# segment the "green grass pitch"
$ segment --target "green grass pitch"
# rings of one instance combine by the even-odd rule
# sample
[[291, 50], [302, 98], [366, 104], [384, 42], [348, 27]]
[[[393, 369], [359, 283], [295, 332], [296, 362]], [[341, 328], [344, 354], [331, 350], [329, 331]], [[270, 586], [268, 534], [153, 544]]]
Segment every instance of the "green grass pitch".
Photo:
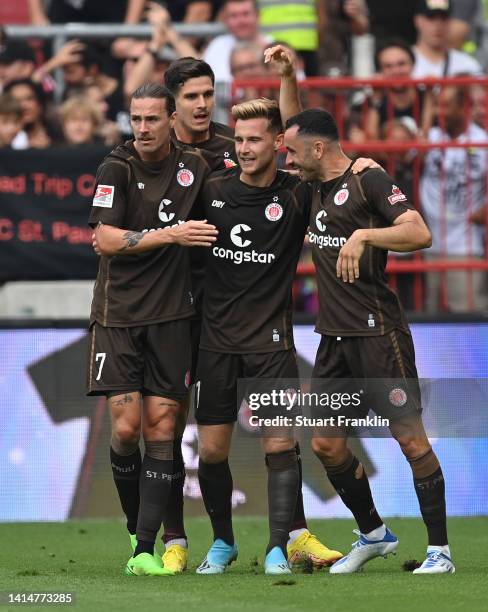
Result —
[[[225, 611], [294, 611], [305, 610], [389, 612], [479, 611], [488, 609], [488, 573], [487, 569], [488, 517], [480, 518], [453, 518], [449, 520], [452, 550], [457, 570], [455, 575], [431, 576], [414, 576], [401, 568], [406, 559], [422, 560], [425, 550], [424, 528], [420, 520], [392, 519], [387, 523], [401, 540], [397, 557], [372, 560], [362, 573], [346, 576], [330, 576], [327, 571], [316, 571], [312, 575], [297, 571], [285, 579], [263, 576], [262, 563], [267, 533], [266, 518], [235, 520], [235, 530], [240, 552], [238, 561], [222, 576], [197, 576], [194, 571], [210, 543], [210, 527], [205, 518], [189, 519], [186, 524], [190, 542], [190, 567], [185, 574], [173, 578], [124, 577], [123, 568], [130, 554], [124, 523], [116, 521], [72, 521], [64, 523], [23, 524], [5, 523], [0, 525], [0, 592], [73, 592], [76, 598], [74, 609], [98, 612], [115, 611]], [[326, 543], [345, 552], [356, 537], [351, 532], [355, 523], [347, 520], [310, 521], [311, 529]], [[1, 605], [2, 609], [42, 609], [38, 606]]]

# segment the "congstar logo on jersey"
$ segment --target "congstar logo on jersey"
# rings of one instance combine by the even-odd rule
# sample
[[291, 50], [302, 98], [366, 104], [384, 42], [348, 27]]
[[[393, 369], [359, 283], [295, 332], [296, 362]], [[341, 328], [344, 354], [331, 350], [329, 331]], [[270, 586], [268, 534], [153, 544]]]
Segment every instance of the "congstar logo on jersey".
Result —
[[327, 247], [333, 247], [340, 248], [346, 243], [347, 239], [344, 237], [339, 237], [324, 233], [327, 229], [326, 219], [328, 213], [324, 210], [320, 210], [315, 217], [315, 224], [321, 235], [314, 233], [311, 228], [308, 233], [310, 243], [317, 246], [320, 249]]
[[158, 211], [158, 216], [161, 221], [165, 223], [169, 223], [170, 222], [174, 219], [175, 215], [173, 212], [169, 213], [164, 212], [164, 207], [168, 206], [172, 204], [172, 201], [168, 199], [163, 199], [160, 203]]
[[[244, 262], [250, 263], [271, 264], [275, 259], [275, 255], [270, 253], [261, 253], [252, 249], [248, 251], [229, 249], [222, 247], [214, 246], [212, 252], [215, 257], [231, 260], [236, 264], [240, 264]], [[250, 235], [252, 228], [246, 224], [237, 224], [230, 230], [230, 239], [233, 244], [241, 249], [251, 246], [252, 242]]]

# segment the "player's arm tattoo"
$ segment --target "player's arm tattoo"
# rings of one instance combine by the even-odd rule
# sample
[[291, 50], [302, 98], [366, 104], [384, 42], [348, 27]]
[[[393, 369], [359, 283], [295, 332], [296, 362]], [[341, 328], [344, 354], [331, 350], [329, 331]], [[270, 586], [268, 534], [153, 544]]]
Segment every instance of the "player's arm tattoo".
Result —
[[123, 234], [122, 239], [127, 243], [123, 247], [119, 249], [120, 252], [133, 247], [137, 246], [144, 236], [143, 232], [133, 231], [128, 231]]

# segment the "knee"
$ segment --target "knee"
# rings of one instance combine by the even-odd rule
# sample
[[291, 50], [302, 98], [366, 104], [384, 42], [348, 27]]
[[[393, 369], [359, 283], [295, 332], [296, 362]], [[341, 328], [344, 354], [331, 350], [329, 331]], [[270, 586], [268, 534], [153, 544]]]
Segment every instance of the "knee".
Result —
[[154, 440], [169, 440], [174, 438], [177, 427], [179, 403], [171, 400], [166, 400], [164, 404], [160, 408], [156, 414], [149, 414], [145, 415], [143, 434], [145, 439]]
[[341, 461], [344, 453], [342, 451], [342, 445], [338, 445], [335, 440], [323, 438], [312, 438], [311, 445], [313, 451], [320, 461], [333, 464]]
[[429, 451], [431, 447], [428, 439], [419, 438], [412, 436], [404, 435], [396, 438], [404, 456], [410, 459], [418, 457], [424, 454]]
[[141, 432], [140, 423], [132, 422], [126, 419], [120, 418], [114, 423], [112, 429], [112, 438], [116, 440], [120, 444], [129, 446], [138, 444]]
[[228, 457], [228, 449], [227, 444], [220, 443], [218, 440], [213, 440], [211, 441], [201, 441], [199, 444], [199, 456], [201, 460], [205, 463], [219, 463], [225, 461]]
[[266, 454], [276, 454], [285, 452], [291, 450], [295, 450], [295, 443], [293, 439], [266, 438], [263, 438], [263, 449]]

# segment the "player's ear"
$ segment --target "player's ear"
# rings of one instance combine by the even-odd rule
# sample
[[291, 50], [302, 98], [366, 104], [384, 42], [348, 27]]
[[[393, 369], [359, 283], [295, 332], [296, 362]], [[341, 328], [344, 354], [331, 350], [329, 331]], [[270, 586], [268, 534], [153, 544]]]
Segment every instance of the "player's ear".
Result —
[[284, 134], [283, 133], [276, 135], [274, 146], [275, 151], [278, 151], [283, 145], [284, 138]]
[[312, 150], [314, 154], [317, 159], [321, 159], [325, 152], [325, 148], [326, 148], [325, 144], [322, 140], [318, 140], [313, 143]]

